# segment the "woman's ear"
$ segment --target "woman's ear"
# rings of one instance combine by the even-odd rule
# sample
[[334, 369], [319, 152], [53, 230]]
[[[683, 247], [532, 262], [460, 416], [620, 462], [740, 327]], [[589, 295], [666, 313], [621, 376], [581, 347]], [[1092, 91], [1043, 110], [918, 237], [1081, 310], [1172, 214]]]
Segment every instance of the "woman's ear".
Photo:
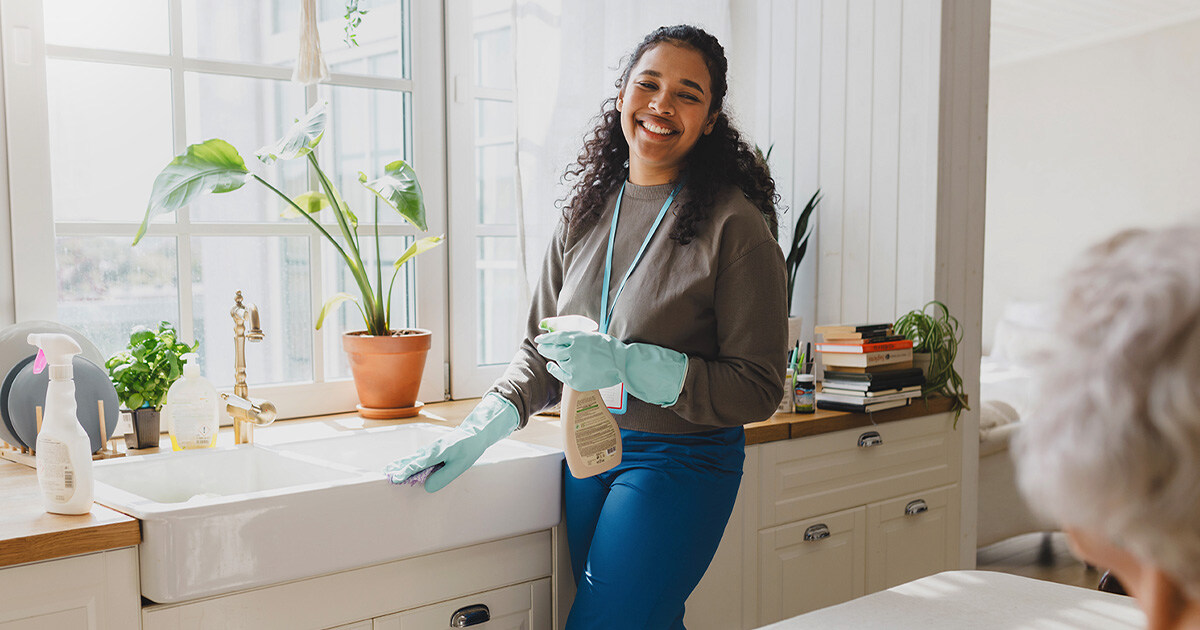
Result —
[[624, 88], [621, 88], [618, 92], [616, 99], [616, 109], [619, 113], [622, 111], [623, 103]]
[[708, 135], [711, 133], [720, 114], [719, 111], [712, 114], [707, 122], [702, 135]]

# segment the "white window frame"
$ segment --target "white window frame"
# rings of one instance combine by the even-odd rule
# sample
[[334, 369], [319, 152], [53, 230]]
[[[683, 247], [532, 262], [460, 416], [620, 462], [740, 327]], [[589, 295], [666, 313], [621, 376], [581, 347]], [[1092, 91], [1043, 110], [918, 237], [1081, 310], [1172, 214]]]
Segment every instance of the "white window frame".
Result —
[[[7, 138], [0, 148], [0, 166], [7, 162], [8, 193], [5, 198], [11, 221], [12, 291], [14, 321], [55, 320], [57, 315], [57, 280], [54, 260], [56, 228], [52, 213], [49, 130], [46, 85], [46, 54], [90, 61], [150, 64], [172, 70], [174, 120], [183, 120], [183, 70], [289, 80], [291, 68], [257, 68], [249, 71], [245, 64], [182, 58], [181, 0], [169, 0], [172, 47], [168, 55], [89, 50], [45, 44], [42, 0], [0, 0], [0, 28], [3, 32], [2, 77]], [[344, 86], [398, 88], [412, 93], [413, 162], [420, 170], [430, 234], [446, 233], [446, 181], [444, 43], [445, 26], [442, 2], [410, 0], [412, 79], [384, 79], [331, 73], [331, 83]], [[418, 399], [426, 402], [447, 398], [448, 314], [448, 253], [442, 248], [415, 259], [416, 325], [434, 332]], [[314, 383], [252, 387], [251, 395], [275, 402], [281, 418], [352, 411], [357, 401], [352, 379], [323, 382], [323, 331], [313, 331]], [[153, 222], [147, 235], [309, 235], [314, 319], [328, 291], [319, 289], [322, 263], [321, 240], [307, 224], [256, 224], [222, 225], [190, 224], [183, 209], [179, 223]], [[137, 227], [129, 223], [59, 223], [62, 235], [129, 234]], [[192, 339], [190, 273], [178, 273], [181, 312], [180, 331], [184, 339]], [[416, 235], [408, 224], [381, 227], [381, 235]], [[174, 141], [176, 154], [186, 149], [185, 126], [176, 123]], [[318, 88], [309, 85], [305, 100], [316, 101]], [[181, 253], [191, 245], [182, 237], [177, 243]]]
[[[453, 290], [450, 296], [450, 307], [454, 317], [450, 323], [451, 347], [451, 386], [455, 398], [479, 396], [503, 373], [508, 363], [482, 365], [478, 363], [480, 321], [477, 298], [480, 294], [479, 271], [484, 263], [477, 258], [478, 237], [518, 237], [517, 225], [482, 225], [477, 222], [475, 101], [479, 98], [514, 102], [515, 90], [479, 87], [474, 79], [474, 51], [471, 0], [455, 0], [446, 4], [447, 38], [446, 51], [449, 170], [452, 174], [449, 191], [451, 229], [454, 235], [449, 244], [451, 260], [450, 268]], [[513, 260], [512, 265], [515, 270], [519, 261]]]

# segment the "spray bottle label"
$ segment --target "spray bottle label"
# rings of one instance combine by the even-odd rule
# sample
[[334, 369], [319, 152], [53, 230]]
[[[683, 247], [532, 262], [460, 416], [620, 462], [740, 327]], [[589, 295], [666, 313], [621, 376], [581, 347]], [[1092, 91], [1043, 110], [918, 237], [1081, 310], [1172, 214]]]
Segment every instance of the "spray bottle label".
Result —
[[40, 486], [45, 494], [56, 502], [65, 503], [71, 500], [74, 495], [76, 487], [75, 478], [75, 472], [70, 460], [68, 448], [65, 443], [49, 438], [44, 437], [37, 442], [37, 472]]

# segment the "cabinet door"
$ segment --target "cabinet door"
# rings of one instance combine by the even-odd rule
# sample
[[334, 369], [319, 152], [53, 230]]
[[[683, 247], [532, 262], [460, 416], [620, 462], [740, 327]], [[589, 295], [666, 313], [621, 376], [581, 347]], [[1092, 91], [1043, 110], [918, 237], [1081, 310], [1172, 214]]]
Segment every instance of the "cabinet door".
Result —
[[865, 556], [866, 520], [865, 507], [852, 509], [759, 531], [760, 578], [759, 582], [760, 604], [759, 624], [768, 624], [820, 608], [846, 601], [865, 594]]
[[[536, 581], [507, 587], [375, 619], [374, 630], [432, 630], [468, 627], [478, 630], [551, 630], [551, 597], [550, 578]], [[453, 620], [460, 625], [451, 625]]]
[[140, 601], [138, 581], [136, 547], [121, 549], [23, 565], [0, 570], [0, 630], [125, 630], [139, 628]]
[[867, 505], [868, 537], [868, 592], [875, 592], [943, 571], [958, 568], [959, 496], [956, 484]]

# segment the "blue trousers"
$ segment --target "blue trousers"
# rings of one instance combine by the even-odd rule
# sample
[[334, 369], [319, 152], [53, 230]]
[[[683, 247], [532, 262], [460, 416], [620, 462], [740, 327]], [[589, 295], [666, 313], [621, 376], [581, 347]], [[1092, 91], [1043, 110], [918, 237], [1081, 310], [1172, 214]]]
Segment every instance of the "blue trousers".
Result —
[[566, 623], [567, 630], [602, 629], [683, 630], [684, 602], [701, 579], [714, 555], [734, 505], [743, 470], [745, 437], [741, 426], [687, 435], [671, 435], [621, 430], [623, 445], [622, 463], [610, 470], [587, 479], [575, 479], [564, 464], [565, 517], [572, 567], [578, 591]]

